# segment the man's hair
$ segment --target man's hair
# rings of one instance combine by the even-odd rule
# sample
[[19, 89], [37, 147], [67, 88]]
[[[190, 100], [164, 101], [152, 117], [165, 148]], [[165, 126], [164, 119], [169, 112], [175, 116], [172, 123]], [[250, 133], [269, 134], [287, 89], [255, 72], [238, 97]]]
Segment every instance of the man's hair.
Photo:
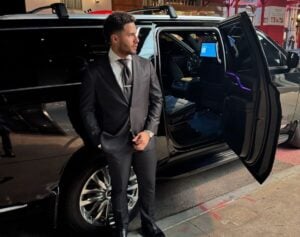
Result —
[[111, 35], [124, 29], [124, 25], [129, 23], [133, 23], [135, 22], [135, 18], [131, 15], [127, 13], [123, 12], [116, 12], [109, 15], [104, 24], [104, 35], [107, 42], [108, 42], [109, 44]]

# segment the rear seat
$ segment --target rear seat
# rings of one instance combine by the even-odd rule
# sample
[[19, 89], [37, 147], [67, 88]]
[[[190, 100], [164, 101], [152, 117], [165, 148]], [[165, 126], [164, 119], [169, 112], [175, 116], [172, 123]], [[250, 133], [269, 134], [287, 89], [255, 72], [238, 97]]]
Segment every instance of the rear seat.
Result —
[[195, 103], [181, 98], [177, 98], [173, 96], [169, 95], [165, 97], [165, 104], [166, 104], [165, 108], [169, 123], [173, 125], [178, 123], [183, 122], [191, 118], [194, 114], [196, 110], [196, 105]]

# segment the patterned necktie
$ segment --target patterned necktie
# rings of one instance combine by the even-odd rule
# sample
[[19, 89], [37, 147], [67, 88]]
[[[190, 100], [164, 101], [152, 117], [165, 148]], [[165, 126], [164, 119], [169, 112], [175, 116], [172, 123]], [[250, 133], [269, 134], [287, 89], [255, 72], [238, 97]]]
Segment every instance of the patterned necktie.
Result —
[[129, 102], [131, 101], [132, 87], [132, 77], [129, 69], [127, 65], [127, 59], [119, 59], [118, 61], [122, 64], [123, 68], [121, 76], [122, 76], [123, 90], [124, 94], [128, 101]]

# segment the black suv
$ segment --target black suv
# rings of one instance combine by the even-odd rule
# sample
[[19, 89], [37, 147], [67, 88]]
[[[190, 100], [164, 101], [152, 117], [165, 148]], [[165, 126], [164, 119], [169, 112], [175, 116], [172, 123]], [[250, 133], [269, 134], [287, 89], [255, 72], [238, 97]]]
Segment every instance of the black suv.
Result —
[[[167, 15], [135, 15], [140, 40], [138, 54], [153, 61], [164, 93], [164, 108], [157, 137], [158, 167], [158, 175], [169, 170], [169, 175], [179, 175], [172, 170], [174, 166], [190, 160], [200, 160], [209, 155], [210, 163], [221, 163], [239, 157], [257, 180], [261, 183], [268, 177], [272, 168], [278, 139], [282, 142], [289, 142], [300, 148], [298, 121], [300, 117], [300, 109], [298, 105], [299, 82], [298, 58], [296, 54], [286, 52], [261, 32], [256, 32], [245, 12], [231, 18], [178, 16], [172, 7], [166, 6], [158, 9], [167, 11]], [[63, 4], [53, 4], [53, 11], [57, 14], [47, 15], [31, 14], [0, 16], [0, 126], [4, 153], [0, 160], [0, 206], [2, 212], [24, 207], [29, 203], [55, 195], [55, 202], [53, 208], [60, 218], [71, 227], [78, 231], [92, 232], [112, 222], [110, 196], [110, 180], [104, 155], [98, 150], [91, 149], [86, 138], [79, 112], [79, 91], [82, 76], [88, 64], [108, 51], [103, 35], [103, 23], [106, 19], [106, 15], [68, 15]], [[138, 185], [133, 170], [128, 185], [128, 205], [130, 213], [134, 216], [138, 199]]]

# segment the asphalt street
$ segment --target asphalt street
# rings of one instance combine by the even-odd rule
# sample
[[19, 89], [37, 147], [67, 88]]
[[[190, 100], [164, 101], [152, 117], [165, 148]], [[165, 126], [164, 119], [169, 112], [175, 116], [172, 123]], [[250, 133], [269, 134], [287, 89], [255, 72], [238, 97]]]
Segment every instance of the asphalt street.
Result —
[[[170, 179], [158, 180], [157, 185], [156, 207], [157, 213], [156, 218], [159, 220], [191, 208], [252, 183], [255, 182], [254, 178], [249, 174], [240, 161], [236, 160], [221, 166], [193, 175], [178, 179]], [[29, 208], [0, 215], [0, 237], [39, 237], [66, 236], [64, 232], [52, 230], [51, 225], [52, 219], [49, 218], [49, 213], [44, 209], [45, 203]], [[300, 150], [290, 148], [280, 147], [277, 152], [275, 164], [271, 175], [289, 168], [300, 163], [297, 158], [300, 154]], [[139, 229], [139, 221], [137, 217], [131, 222], [130, 230]], [[107, 236], [104, 234], [99, 233], [99, 236]]]

